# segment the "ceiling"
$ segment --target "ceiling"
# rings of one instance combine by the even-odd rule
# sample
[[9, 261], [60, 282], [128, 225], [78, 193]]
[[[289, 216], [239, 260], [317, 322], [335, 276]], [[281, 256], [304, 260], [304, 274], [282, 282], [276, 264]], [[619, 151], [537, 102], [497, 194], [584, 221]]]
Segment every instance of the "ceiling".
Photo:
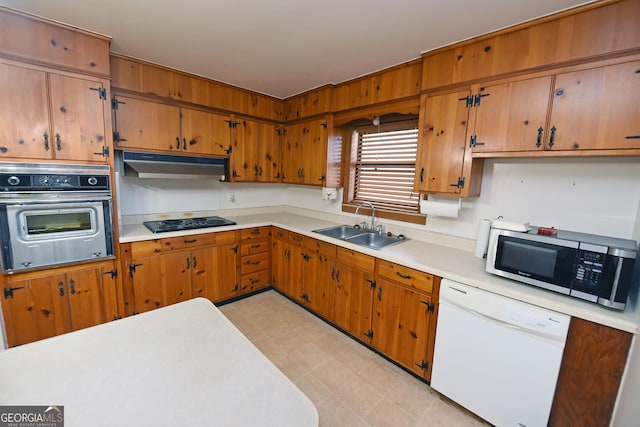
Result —
[[0, 4], [112, 37], [111, 51], [135, 57], [279, 98], [285, 98], [330, 83], [338, 83], [420, 57], [421, 53], [462, 40], [588, 2], [584, 0], [327, 0], [320, 1], [292, 0], [0, 0]]

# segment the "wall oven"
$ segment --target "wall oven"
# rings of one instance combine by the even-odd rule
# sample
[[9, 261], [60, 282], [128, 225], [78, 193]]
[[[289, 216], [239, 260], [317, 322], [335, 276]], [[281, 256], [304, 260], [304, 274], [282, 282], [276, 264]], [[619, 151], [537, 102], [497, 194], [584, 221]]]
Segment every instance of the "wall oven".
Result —
[[4, 163], [0, 166], [0, 248], [3, 273], [12, 273], [85, 261], [114, 258], [114, 247], [112, 221], [112, 202], [109, 167], [92, 165], [24, 164]]

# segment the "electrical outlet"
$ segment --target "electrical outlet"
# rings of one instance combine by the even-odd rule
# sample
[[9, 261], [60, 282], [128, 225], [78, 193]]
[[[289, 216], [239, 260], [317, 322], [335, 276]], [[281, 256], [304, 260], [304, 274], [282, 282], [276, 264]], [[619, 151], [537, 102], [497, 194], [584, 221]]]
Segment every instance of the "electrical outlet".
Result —
[[236, 201], [236, 197], [234, 193], [229, 193], [228, 196], [228, 201], [231, 203], [235, 203]]

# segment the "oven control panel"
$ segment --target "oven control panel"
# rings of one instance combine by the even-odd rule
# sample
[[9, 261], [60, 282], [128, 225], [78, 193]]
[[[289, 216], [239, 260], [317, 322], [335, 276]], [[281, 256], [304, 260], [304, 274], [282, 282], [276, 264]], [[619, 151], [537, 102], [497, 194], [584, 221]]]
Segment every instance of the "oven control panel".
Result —
[[109, 191], [109, 175], [73, 174], [40, 174], [36, 173], [30, 174], [19, 173], [13, 174], [0, 173], [0, 192], [21, 192], [44, 191], [90, 191], [92, 190]]

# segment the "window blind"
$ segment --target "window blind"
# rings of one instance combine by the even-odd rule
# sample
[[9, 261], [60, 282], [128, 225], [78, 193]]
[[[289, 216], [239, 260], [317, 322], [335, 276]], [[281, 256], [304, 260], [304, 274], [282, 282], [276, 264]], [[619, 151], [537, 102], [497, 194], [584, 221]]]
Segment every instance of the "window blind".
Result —
[[419, 199], [413, 192], [418, 132], [417, 128], [387, 131], [374, 131], [358, 130], [358, 144], [355, 174], [354, 201], [368, 201], [379, 207], [386, 209], [404, 212], [418, 212]]

